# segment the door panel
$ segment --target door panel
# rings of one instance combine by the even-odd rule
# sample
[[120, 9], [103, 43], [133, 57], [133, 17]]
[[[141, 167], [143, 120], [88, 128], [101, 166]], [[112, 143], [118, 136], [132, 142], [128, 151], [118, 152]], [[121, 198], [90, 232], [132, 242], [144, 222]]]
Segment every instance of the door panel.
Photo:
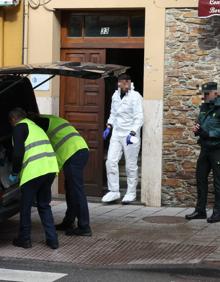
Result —
[[[61, 116], [70, 121], [82, 135], [88, 143], [90, 150], [90, 154], [89, 161], [86, 168], [85, 175], [85, 183], [87, 196], [102, 196], [103, 176], [103, 144], [102, 135], [104, 120], [104, 103], [105, 95], [104, 80], [90, 80], [68, 77], [61, 77], [61, 84], [60, 111]], [[61, 51], [61, 60], [65, 61], [84, 62], [105, 63], [105, 49], [70, 49]], [[63, 193], [64, 191], [62, 176], [59, 183], [59, 192]]]

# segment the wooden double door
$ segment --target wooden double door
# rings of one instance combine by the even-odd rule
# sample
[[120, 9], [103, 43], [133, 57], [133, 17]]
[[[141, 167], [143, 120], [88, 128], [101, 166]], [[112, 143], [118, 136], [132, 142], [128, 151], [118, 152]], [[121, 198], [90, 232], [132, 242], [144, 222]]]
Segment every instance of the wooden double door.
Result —
[[[103, 167], [104, 163], [103, 158], [103, 145], [102, 134], [104, 126], [104, 115], [105, 93], [105, 84], [103, 79], [93, 80], [89, 80], [70, 77], [62, 77], [61, 80], [60, 109], [60, 115], [71, 122], [85, 139], [86, 140], [90, 150], [90, 157], [85, 172], [85, 178], [86, 194], [89, 196], [102, 196], [103, 178]], [[105, 63], [106, 59], [106, 54], [105, 49], [63, 49], [61, 52], [61, 61], [83, 62]], [[59, 183], [59, 192], [64, 193], [62, 177]]]

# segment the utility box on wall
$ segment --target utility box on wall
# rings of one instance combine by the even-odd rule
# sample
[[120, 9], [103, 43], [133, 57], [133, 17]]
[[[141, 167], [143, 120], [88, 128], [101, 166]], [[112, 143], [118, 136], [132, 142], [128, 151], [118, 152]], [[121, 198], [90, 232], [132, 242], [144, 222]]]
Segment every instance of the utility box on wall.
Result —
[[19, 4], [19, 0], [0, 0], [0, 7], [3, 6], [15, 6]]

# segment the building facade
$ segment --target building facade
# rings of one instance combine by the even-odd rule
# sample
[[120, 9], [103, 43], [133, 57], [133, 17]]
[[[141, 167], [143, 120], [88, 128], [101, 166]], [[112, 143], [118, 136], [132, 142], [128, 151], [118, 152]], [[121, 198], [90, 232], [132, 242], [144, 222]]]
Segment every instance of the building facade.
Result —
[[[198, 149], [195, 143], [196, 140], [191, 130], [196, 119], [196, 116], [199, 109], [200, 99], [195, 91], [195, 86], [204, 82], [211, 81], [215, 81], [219, 83], [219, 57], [220, 53], [219, 46], [220, 34], [219, 30], [220, 24], [220, 19], [218, 16], [205, 19], [199, 19], [197, 15], [197, 9], [188, 8], [180, 9], [173, 8], [166, 11], [165, 68], [164, 99], [163, 142], [163, 182], [162, 202], [167, 204], [190, 205], [195, 200], [195, 161], [198, 156]], [[212, 188], [210, 185], [209, 198], [209, 202], [212, 203], [213, 193]], [[210, 183], [212, 178], [210, 176]]]
[[18, 6], [4, 7], [0, 7], [0, 66], [18, 65], [22, 63], [23, 49], [23, 5], [21, 2]]
[[[36, 7], [29, 6], [25, 29], [28, 36], [26, 55], [26, 62], [31, 63], [49, 62], [58, 60], [87, 61], [102, 63], [120, 63], [125, 65], [132, 66], [134, 80], [144, 99], [145, 120], [142, 135], [141, 170], [141, 202], [149, 206], [169, 205], [174, 206], [188, 206], [193, 205], [196, 196], [195, 177], [195, 165], [198, 152], [198, 147], [195, 139], [191, 132], [201, 102], [197, 94], [196, 85], [212, 80], [218, 81], [220, 34], [220, 18], [216, 17], [205, 19], [198, 18], [198, 0], [160, 0], [114, 1], [81, 0], [77, 3], [70, 0], [50, 0], [47, 4]], [[42, 91], [36, 91], [37, 98], [41, 111], [56, 114], [60, 113], [76, 125], [89, 142], [91, 153], [90, 171], [86, 174], [90, 195], [101, 195], [101, 188], [103, 179], [105, 146], [101, 138], [109, 102], [109, 95], [103, 94], [111, 85], [102, 81], [96, 82], [91, 82], [65, 78], [56, 78], [51, 81], [48, 90]], [[120, 28], [113, 36], [107, 36], [110, 31], [109, 27], [106, 23], [108, 18], [113, 18]], [[96, 22], [104, 22], [99, 35], [96, 29]], [[140, 33], [134, 28], [143, 25], [144, 29]], [[124, 18], [129, 19], [125, 27]], [[210, 192], [210, 203], [213, 196]], [[61, 191], [56, 189], [55, 194]]]

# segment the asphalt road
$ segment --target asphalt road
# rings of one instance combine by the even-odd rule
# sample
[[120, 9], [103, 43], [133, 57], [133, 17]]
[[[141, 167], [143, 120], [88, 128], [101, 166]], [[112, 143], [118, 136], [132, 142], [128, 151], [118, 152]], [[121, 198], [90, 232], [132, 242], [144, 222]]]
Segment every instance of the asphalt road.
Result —
[[75, 267], [71, 264], [59, 264], [55, 263], [25, 260], [19, 259], [20, 260], [4, 258], [0, 260], [0, 281], [39, 282], [51, 282], [55, 281], [64, 282], [127, 282], [142, 282], [146, 281], [153, 282], [203, 282], [216, 282], [220, 280], [219, 272], [211, 271], [213, 270], [207, 271], [201, 268], [201, 271], [195, 271], [195, 269], [166, 269], [165, 267], [154, 269], [130, 269], [122, 268], [124, 269], [102, 268], [83, 268]]

